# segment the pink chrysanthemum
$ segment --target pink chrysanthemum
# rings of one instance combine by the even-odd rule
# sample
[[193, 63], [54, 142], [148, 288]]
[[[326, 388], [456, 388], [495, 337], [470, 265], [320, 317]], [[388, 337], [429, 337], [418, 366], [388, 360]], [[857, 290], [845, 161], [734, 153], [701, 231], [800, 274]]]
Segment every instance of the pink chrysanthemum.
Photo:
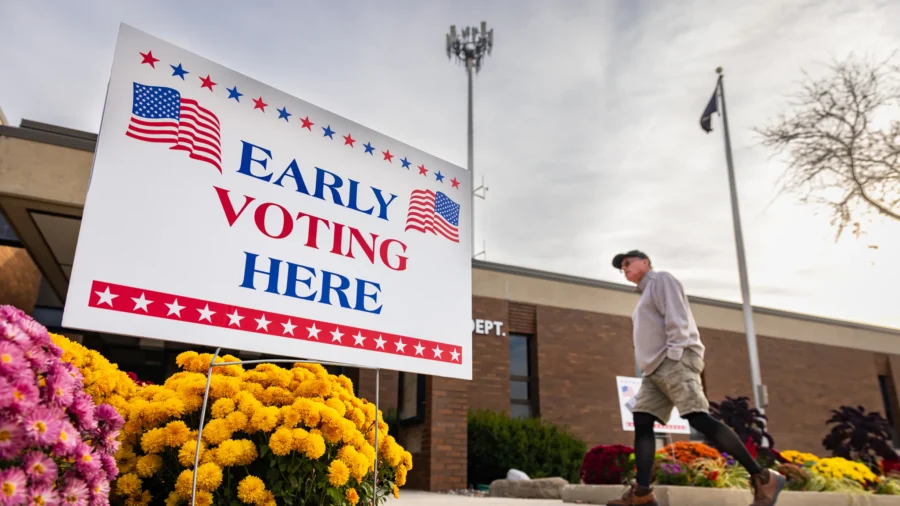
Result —
[[18, 506], [24, 502], [26, 498], [27, 487], [27, 481], [25, 473], [20, 469], [16, 467], [0, 472], [0, 505], [5, 506]]
[[47, 353], [44, 347], [35, 344], [25, 350], [24, 355], [29, 364], [31, 369], [38, 374], [46, 374], [50, 369], [54, 363], [58, 363], [57, 358]]
[[94, 431], [97, 427], [97, 422], [94, 416], [94, 406], [92, 398], [82, 390], [75, 393], [74, 399], [68, 410], [74, 415], [77, 426], [80, 430], [87, 432]]
[[103, 478], [97, 478], [90, 483], [89, 486], [91, 494], [90, 499], [90, 506], [108, 506], [109, 504], [110, 482]]
[[15, 399], [12, 384], [5, 378], [0, 377], [0, 410], [4, 410], [11, 407]]
[[60, 426], [59, 436], [56, 443], [53, 448], [53, 454], [60, 457], [67, 458], [74, 455], [74, 450], [81, 441], [79, 434], [69, 421], [63, 421]]
[[108, 404], [102, 404], [97, 406], [95, 412], [97, 420], [104, 424], [104, 428], [108, 431], [116, 431], [120, 429], [124, 426], [124, 422], [123, 418], [114, 407]]
[[100, 435], [100, 446], [107, 454], [115, 455], [119, 451], [121, 444], [118, 439], [119, 433], [118, 429], [110, 432], [103, 430]]
[[119, 473], [118, 468], [116, 464], [115, 459], [112, 455], [102, 454], [101, 457], [102, 466], [107, 478], [110, 482], [115, 480]]
[[44, 389], [44, 397], [56, 405], [66, 408], [70, 406], [74, 400], [74, 393], [77, 386], [71, 376], [65, 370], [60, 367], [51, 367], [50, 372], [46, 378], [46, 383]]
[[39, 407], [25, 414], [23, 418], [23, 424], [27, 439], [30, 444], [40, 446], [52, 445], [58, 440], [60, 427], [59, 411], [43, 407]]
[[86, 506], [89, 498], [90, 492], [86, 483], [82, 480], [78, 478], [67, 477], [60, 494], [61, 496], [62, 504], [66, 506]]
[[22, 465], [32, 485], [48, 484], [52, 485], [57, 478], [58, 470], [57, 466], [53, 459], [42, 452], [38, 451], [33, 451], [24, 456]]
[[17, 420], [4, 419], [0, 419], [0, 459], [7, 460], [14, 458], [22, 448], [24, 444], [24, 436], [22, 428]]
[[22, 344], [29, 344], [31, 341], [27, 334], [21, 330], [14, 320], [0, 316], [0, 340], [13, 343]]
[[18, 322], [20, 329], [30, 337], [33, 343], [42, 346], [56, 346], [53, 345], [48, 332], [45, 327], [33, 319], [26, 315], [23, 319]]
[[9, 408], [13, 413], [25, 413], [33, 409], [39, 399], [39, 391], [34, 381], [33, 374], [30, 370], [20, 370], [19, 378], [14, 381], [11, 389], [13, 398]]
[[27, 491], [28, 506], [59, 506], [59, 497], [52, 484], [33, 486]]
[[30, 368], [30, 364], [26, 360], [20, 348], [16, 343], [5, 341], [0, 341], [0, 372], [8, 377], [15, 377], [23, 369]]
[[86, 443], [82, 442], [76, 446], [75, 453], [75, 466], [79, 473], [87, 479], [92, 479], [102, 468], [102, 461], [98, 453]]

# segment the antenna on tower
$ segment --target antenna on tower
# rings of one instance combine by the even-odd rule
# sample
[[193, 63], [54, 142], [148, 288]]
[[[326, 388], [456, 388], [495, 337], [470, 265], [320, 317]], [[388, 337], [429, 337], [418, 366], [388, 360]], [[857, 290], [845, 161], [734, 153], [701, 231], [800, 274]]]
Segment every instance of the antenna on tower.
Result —
[[[473, 190], [473, 195], [484, 200], [486, 199], [486, 195], [489, 188], [485, 184], [484, 175], [482, 175], [482, 181], [481, 185]], [[479, 191], [481, 192], [479, 195]]]
[[483, 250], [478, 253], [476, 253], [473, 257], [473, 259], [477, 259], [480, 256], [482, 256], [484, 260], [487, 260], [487, 255], [485, 242], [483, 239], [482, 249]]

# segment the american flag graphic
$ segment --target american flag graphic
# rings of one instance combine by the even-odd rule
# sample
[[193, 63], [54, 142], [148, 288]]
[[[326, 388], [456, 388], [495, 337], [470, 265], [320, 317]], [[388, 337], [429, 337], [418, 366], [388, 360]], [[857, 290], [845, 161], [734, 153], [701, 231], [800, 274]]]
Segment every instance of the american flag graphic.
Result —
[[451, 241], [459, 243], [458, 231], [460, 206], [443, 193], [429, 190], [414, 190], [411, 194], [405, 230], [414, 230], [424, 233], [439, 234]]
[[220, 125], [216, 115], [192, 99], [182, 98], [180, 93], [173, 88], [141, 85], [135, 82], [133, 90], [133, 105], [131, 119], [125, 135], [142, 141], [168, 144], [172, 144], [170, 149], [187, 151], [190, 158], [210, 163], [221, 172]]

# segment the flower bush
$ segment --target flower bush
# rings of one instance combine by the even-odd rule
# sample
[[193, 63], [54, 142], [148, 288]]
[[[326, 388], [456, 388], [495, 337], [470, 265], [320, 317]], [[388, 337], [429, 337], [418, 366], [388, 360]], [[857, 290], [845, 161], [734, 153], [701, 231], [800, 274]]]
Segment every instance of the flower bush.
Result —
[[690, 464], [695, 460], [700, 458], [713, 459], [722, 459], [721, 454], [715, 449], [703, 443], [684, 441], [679, 441], [666, 446], [658, 451], [658, 453], [673, 456], [675, 460], [686, 464]]
[[634, 452], [632, 447], [618, 445], [600, 445], [593, 448], [585, 455], [580, 471], [580, 477], [585, 484], [620, 484], [624, 482], [624, 477], [629, 475], [628, 470], [633, 467], [633, 463], [629, 465], [629, 457]]
[[815, 455], [810, 453], [806, 453], [793, 450], [790, 450], [781, 452], [782, 457], [789, 463], [805, 466], [809, 464], [813, 464], [821, 460]]
[[811, 470], [822, 477], [840, 480], [847, 478], [865, 487], [873, 486], [879, 479], [865, 464], [851, 461], [838, 457], [820, 459], [811, 466]]
[[[167, 379], [163, 385], [143, 385], [122, 409], [127, 413], [122, 448], [117, 456], [122, 474], [114, 485], [113, 498], [130, 506], [144, 506], [164, 500], [167, 506], [190, 504], [193, 475], [197, 471], [197, 505], [208, 506], [214, 502], [232, 504], [236, 502], [258, 506], [323, 504], [348, 505], [371, 503], [374, 493], [372, 481], [375, 464], [376, 406], [354, 396], [352, 383], [345, 376], [335, 377], [318, 364], [295, 364], [290, 370], [266, 363], [246, 371], [240, 364], [213, 368], [198, 469], [193, 470], [199, 418], [207, 371], [213, 355], [184, 352], [175, 361], [182, 370]], [[379, 435], [378, 502], [385, 501], [388, 494], [398, 495], [412, 466], [412, 455], [399, 446], [389, 432], [381, 414], [377, 413]], [[238, 361], [234, 356], [217, 357], [217, 362]]]
[[116, 478], [118, 471], [113, 455], [119, 448], [119, 432], [123, 424], [122, 418], [114, 407], [108, 404], [96, 405], [85, 387], [84, 379], [76, 367], [61, 359], [64, 351], [52, 342], [47, 330], [21, 311], [11, 306], [0, 306], [0, 470], [0, 503], [4, 506], [34, 505], [41, 506], [105, 506], [109, 505], [110, 481]]

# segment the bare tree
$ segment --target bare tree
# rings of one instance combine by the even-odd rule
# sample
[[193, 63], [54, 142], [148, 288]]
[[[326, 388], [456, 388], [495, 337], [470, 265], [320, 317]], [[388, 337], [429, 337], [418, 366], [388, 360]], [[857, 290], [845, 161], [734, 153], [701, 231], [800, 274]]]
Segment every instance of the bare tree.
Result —
[[875, 62], [851, 56], [842, 61], [833, 61], [824, 77], [812, 78], [806, 71], [799, 91], [791, 99], [788, 110], [769, 126], [755, 129], [763, 138], [763, 144], [788, 155], [789, 165], [782, 179], [782, 190], [798, 194], [803, 202], [823, 204], [831, 210], [832, 225], [837, 227], [837, 239], [849, 225], [857, 236], [862, 232], [861, 222], [877, 214], [900, 221], [900, 85], [900, 71], [886, 61]]

